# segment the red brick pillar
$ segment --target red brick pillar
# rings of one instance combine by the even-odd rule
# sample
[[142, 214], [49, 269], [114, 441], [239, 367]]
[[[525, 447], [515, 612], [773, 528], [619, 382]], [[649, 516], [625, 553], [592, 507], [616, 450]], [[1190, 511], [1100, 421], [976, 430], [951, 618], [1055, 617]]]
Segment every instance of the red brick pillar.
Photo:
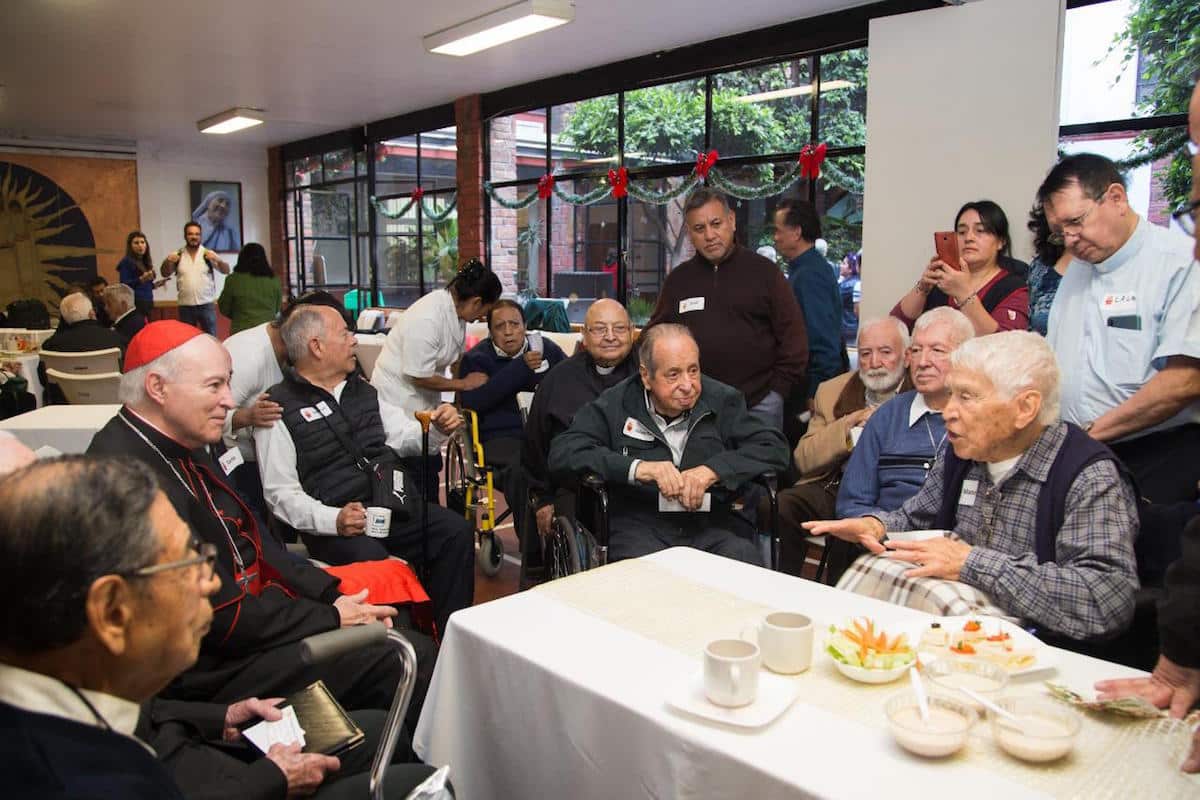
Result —
[[484, 205], [486, 198], [482, 185], [484, 179], [483, 156], [483, 137], [485, 133], [485, 124], [481, 119], [481, 96], [477, 94], [455, 99], [455, 118], [457, 142], [457, 161], [456, 166], [459, 255], [460, 263], [474, 257], [483, 259], [485, 255]]
[[284, 174], [284, 166], [280, 147], [270, 147], [268, 151], [268, 174], [269, 234], [268, 251], [270, 262], [281, 281], [285, 297], [293, 291], [290, 282], [290, 271], [287, 267], [287, 254], [286, 231], [284, 217], [285, 212], [284, 191], [285, 187]]

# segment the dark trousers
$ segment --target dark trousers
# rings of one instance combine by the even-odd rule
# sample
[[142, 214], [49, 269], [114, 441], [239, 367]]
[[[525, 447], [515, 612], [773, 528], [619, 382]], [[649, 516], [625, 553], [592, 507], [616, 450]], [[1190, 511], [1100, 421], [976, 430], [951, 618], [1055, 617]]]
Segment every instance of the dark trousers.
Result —
[[504, 495], [507, 505], [512, 511], [514, 528], [517, 532], [518, 536], [522, 538], [523, 524], [527, 511], [527, 485], [521, 465], [521, 457], [522, 439], [503, 437], [489, 440], [484, 443], [485, 463], [493, 468], [494, 488]]
[[727, 513], [719, 515], [710, 521], [698, 521], [693, 518], [708, 515], [682, 513], [675, 520], [672, 513], [662, 513], [657, 515], [639, 514], [617, 517], [610, 522], [609, 562], [639, 557], [677, 546], [686, 546], [762, 567], [762, 562], [753, 529], [744, 522]]
[[154, 308], [154, 301], [151, 299], [148, 300], [136, 299], [134, 300], [136, 311], [144, 316], [148, 322], [152, 320], [150, 315]]
[[[824, 480], [810, 483], [799, 484], [779, 492], [780, 570], [785, 573], [800, 576], [805, 565], [808, 546], [805, 540], [808, 534], [800, 525], [806, 521], [836, 519], [837, 484]], [[826, 536], [825, 547], [830, 548], [824, 581], [832, 584], [861, 551], [848, 543], [831, 536]]]
[[1168, 503], [1194, 501], [1197, 497], [1197, 483], [1200, 479], [1200, 424], [1187, 424], [1180, 427], [1109, 445], [1133, 475], [1138, 485], [1139, 493], [1154, 503]]
[[474, 533], [469, 521], [443, 507], [431, 503], [427, 505], [428, 529], [423, 531], [420, 504], [416, 503], [412, 519], [400, 522], [394, 516], [390, 534], [386, 539], [375, 539], [364, 535], [349, 537], [302, 534], [305, 545], [313, 558], [335, 565], [342, 565], [360, 561], [381, 560], [394, 555], [409, 561], [420, 576], [434, 608], [434, 616], [438, 631], [443, 633], [450, 613], [472, 605], [474, 586]]
[[216, 322], [216, 306], [212, 303], [207, 304], [188, 306], [182, 305], [178, 306], [179, 321], [192, 325], [213, 336], [217, 335]]

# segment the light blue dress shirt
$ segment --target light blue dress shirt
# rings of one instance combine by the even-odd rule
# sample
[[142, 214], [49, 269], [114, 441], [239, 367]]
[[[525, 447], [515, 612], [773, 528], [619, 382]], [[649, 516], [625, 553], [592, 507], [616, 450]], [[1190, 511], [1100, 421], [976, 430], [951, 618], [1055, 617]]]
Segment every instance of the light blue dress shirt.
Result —
[[[1073, 259], [1062, 279], [1050, 311], [1047, 339], [1057, 357], [1060, 370], [1062, 418], [1082, 426], [1128, 400], [1173, 356], [1200, 358], [1200, 267], [1193, 262], [1193, 240], [1181, 232], [1156, 226], [1142, 218], [1127, 243], [1099, 265]], [[1200, 421], [1200, 401], [1159, 424], [1139, 431], [1127, 439]]]

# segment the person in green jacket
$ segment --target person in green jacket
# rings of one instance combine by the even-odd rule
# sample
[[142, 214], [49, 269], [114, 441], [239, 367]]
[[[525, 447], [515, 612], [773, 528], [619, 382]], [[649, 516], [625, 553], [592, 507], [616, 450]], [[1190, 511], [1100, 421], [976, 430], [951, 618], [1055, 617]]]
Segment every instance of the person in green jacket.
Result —
[[218, 302], [219, 311], [231, 320], [231, 333], [236, 333], [272, 320], [280, 311], [282, 297], [280, 284], [268, 261], [265, 249], [259, 243], [246, 243], [241, 250], [233, 273], [226, 280]]

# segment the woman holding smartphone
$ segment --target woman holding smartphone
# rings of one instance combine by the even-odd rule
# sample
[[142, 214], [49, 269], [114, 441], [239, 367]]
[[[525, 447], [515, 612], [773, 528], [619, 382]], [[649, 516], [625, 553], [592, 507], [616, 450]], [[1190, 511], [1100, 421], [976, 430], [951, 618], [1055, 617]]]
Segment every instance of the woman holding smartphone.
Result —
[[925, 311], [939, 306], [948, 305], [962, 311], [971, 321], [978, 336], [1000, 331], [1028, 329], [1029, 297], [1023, 263], [1009, 258], [1010, 244], [1008, 221], [1002, 209], [989, 199], [965, 203], [956, 216], [954, 241], [958, 253], [943, 253], [952, 261], [957, 254], [957, 263], [949, 263], [941, 256], [934, 256], [913, 288], [902, 297], [890, 313], [912, 327], [916, 318]]

